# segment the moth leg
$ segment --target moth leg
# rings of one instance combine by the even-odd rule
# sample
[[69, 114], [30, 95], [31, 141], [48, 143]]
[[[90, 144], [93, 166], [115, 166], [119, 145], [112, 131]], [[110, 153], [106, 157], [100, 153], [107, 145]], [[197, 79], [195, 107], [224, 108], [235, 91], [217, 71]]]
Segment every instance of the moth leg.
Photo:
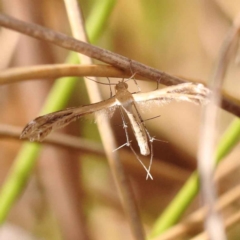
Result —
[[[151, 169], [151, 168], [153, 160], [154, 153], [153, 148], [153, 141], [156, 140], [155, 138], [151, 136], [147, 128], [146, 127], [145, 123], [142, 118], [137, 108], [135, 103], [133, 103], [134, 106], [137, 114], [144, 128], [148, 138], [150, 146], [150, 160], [148, 170], [149, 172]], [[147, 180], [148, 178], [148, 174], [146, 178]]]
[[125, 132], [126, 138], [126, 143], [122, 145], [116, 149], [114, 151], [118, 150], [123, 147], [126, 146], [130, 147], [131, 150], [137, 159], [146, 171], [147, 172], [147, 176], [146, 178], [147, 180], [149, 176], [153, 181], [153, 178], [151, 174], [150, 173], [149, 169], [146, 168], [146, 167], [137, 154], [133, 148], [131, 144], [131, 142], [129, 138], [128, 129], [127, 131], [128, 126], [125, 119], [123, 111], [121, 107], [119, 107], [121, 116], [123, 123], [123, 127]]

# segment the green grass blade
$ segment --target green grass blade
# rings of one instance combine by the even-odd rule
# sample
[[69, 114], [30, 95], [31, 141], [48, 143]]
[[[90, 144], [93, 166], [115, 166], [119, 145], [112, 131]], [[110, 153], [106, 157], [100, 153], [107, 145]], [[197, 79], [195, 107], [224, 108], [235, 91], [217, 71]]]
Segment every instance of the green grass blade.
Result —
[[215, 157], [216, 161], [216, 164], [218, 164], [238, 143], [240, 139], [240, 119], [238, 118], [236, 118], [231, 124], [228, 128], [223, 135], [218, 145]]
[[110, 15], [113, 9], [116, 2], [116, 0], [105, 0], [105, 2], [103, 5], [103, 1], [97, 1], [92, 9], [89, 17], [86, 23], [86, 29], [89, 30], [94, 29], [94, 31], [88, 31], [89, 34], [88, 34], [90, 42], [94, 42], [99, 38], [103, 31], [105, 27], [106, 24], [107, 26], [107, 21], [106, 21]]

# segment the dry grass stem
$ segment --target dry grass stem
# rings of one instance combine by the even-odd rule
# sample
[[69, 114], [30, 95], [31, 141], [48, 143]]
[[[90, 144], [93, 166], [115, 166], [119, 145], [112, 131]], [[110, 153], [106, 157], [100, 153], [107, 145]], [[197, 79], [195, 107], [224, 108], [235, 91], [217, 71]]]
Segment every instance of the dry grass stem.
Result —
[[[77, 137], [66, 134], [58, 133], [55, 132], [46, 138], [42, 144], [51, 145], [58, 147], [70, 149], [87, 153], [100, 155], [101, 156], [105, 156], [105, 152], [101, 144], [97, 143]], [[162, 161], [158, 159], [154, 159], [154, 167], [152, 170], [153, 175], [155, 176], [155, 180], [161, 179], [165, 179], [167, 181], [174, 181], [178, 183], [180, 182], [183, 183], [190, 173], [188, 171], [176, 166]], [[128, 150], [122, 149], [120, 153], [120, 157], [126, 169], [142, 172], [144, 173], [142, 168], [137, 161], [130, 161], [130, 159], [134, 158], [133, 154]], [[19, 136], [22, 130], [22, 128], [4, 124], [0, 124], [0, 139], [4, 139], [7, 138], [19, 140]], [[143, 157], [142, 160], [145, 165], [147, 165], [149, 161], [148, 157]]]
[[223, 82], [227, 69], [227, 67], [234, 51], [233, 50], [233, 46], [236, 46], [236, 43], [239, 37], [239, 23], [237, 23], [230, 31], [225, 40], [221, 51], [216, 69], [214, 75], [210, 84], [210, 89], [212, 90], [212, 94], [210, 97], [210, 103], [205, 106], [205, 110], [203, 112], [203, 119], [201, 129], [199, 149], [198, 156], [198, 163], [201, 185], [202, 196], [204, 204], [207, 208], [208, 213], [205, 222], [206, 231], [207, 231], [211, 239], [222, 240], [226, 239], [226, 237], [223, 226], [222, 220], [215, 208], [216, 196], [216, 188], [213, 180], [214, 164], [215, 139], [217, 114], [218, 112], [217, 106], [221, 105], [221, 94], [220, 89], [222, 88]]
[[[197, 232], [201, 231], [203, 227], [203, 222], [206, 216], [206, 209], [203, 207], [192, 213], [184, 220], [170, 229], [159, 237], [158, 237], [153, 240], [170, 240], [179, 239], [192, 235]], [[225, 193], [219, 198], [215, 206], [218, 211], [222, 211], [230, 207], [231, 212], [232, 212], [231, 207], [234, 202], [238, 201], [238, 200], [240, 196], [240, 185], [238, 185]], [[231, 213], [233, 214], [229, 216], [229, 219], [234, 219], [234, 213]]]
[[[124, 208], [129, 219], [130, 226], [134, 237], [137, 240], [144, 240], [145, 236], [143, 228], [135, 201], [132, 189], [129, 182], [124, 170], [120, 159], [118, 153], [114, 152], [113, 154], [113, 149], [116, 149], [116, 143], [110, 124], [109, 120], [106, 115], [103, 121], [98, 126], [102, 140], [105, 151], [114, 177], [115, 182], [118, 188], [123, 205]], [[65, 0], [65, 3], [69, 20], [73, 35], [76, 39], [80, 39], [87, 43], [87, 37], [84, 26], [83, 20], [80, 9], [76, 0]], [[86, 78], [85, 82], [91, 102], [98, 102], [102, 100], [98, 87], [97, 83], [90, 81], [89, 82]], [[84, 64], [92, 64], [92, 60], [86, 55], [79, 55], [80, 61]]]
[[[224, 227], [227, 229], [229, 229], [233, 227], [234, 225], [239, 224], [240, 220], [240, 211], [239, 211], [237, 212], [236, 212], [227, 218], [225, 219], [224, 223]], [[204, 232], [200, 234], [190, 239], [193, 240], [211, 240], [211, 239], [206, 232]]]
[[[186, 82], [186, 80], [165, 73], [138, 62], [117, 54], [109, 51], [89, 44], [75, 39], [68, 36], [43, 27], [35, 24], [29, 23], [24, 22], [3, 14], [0, 14], [0, 26], [1, 26], [20, 32], [38, 39], [47, 41], [67, 49], [82, 53], [83, 54], [124, 70], [130, 74], [131, 74], [130, 68], [134, 72], [148, 79], [159, 81], [163, 84], [168, 86]], [[237, 116], [240, 117], [240, 107], [235, 103], [228, 100], [229, 99], [222, 98], [221, 105], [223, 109], [228, 111]]]

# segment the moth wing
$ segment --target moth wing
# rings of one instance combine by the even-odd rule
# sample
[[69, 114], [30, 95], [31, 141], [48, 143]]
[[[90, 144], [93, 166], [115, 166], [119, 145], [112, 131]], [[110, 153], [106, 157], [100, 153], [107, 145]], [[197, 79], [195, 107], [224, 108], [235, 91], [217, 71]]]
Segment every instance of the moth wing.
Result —
[[51, 131], [65, 126], [71, 122], [87, 114], [93, 113], [100, 110], [111, 107], [115, 105], [115, 100], [114, 98], [110, 98], [110, 99], [102, 101], [101, 102], [88, 105], [80, 107], [72, 108], [70, 108], [52, 113], [48, 114], [38, 117], [27, 124], [23, 130], [20, 136], [21, 139], [26, 138], [27, 138], [31, 141], [42, 141]]
[[151, 92], [143, 93], [133, 94], [134, 99], [138, 104], [140, 107], [149, 108], [152, 103], [162, 106], [174, 101], [185, 101], [190, 102], [201, 105], [208, 103], [208, 97], [210, 94], [210, 90], [205, 87], [201, 84], [191, 83], [184, 83], [182, 84], [181, 84], [156, 90]]

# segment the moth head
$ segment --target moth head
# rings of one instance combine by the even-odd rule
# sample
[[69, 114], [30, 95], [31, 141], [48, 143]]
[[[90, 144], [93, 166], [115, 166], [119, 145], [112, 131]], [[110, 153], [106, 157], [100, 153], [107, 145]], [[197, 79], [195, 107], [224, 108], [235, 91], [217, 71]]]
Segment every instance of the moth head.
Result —
[[117, 92], [118, 91], [129, 89], [128, 88], [128, 84], [124, 82], [119, 82], [116, 86], [115, 88]]

